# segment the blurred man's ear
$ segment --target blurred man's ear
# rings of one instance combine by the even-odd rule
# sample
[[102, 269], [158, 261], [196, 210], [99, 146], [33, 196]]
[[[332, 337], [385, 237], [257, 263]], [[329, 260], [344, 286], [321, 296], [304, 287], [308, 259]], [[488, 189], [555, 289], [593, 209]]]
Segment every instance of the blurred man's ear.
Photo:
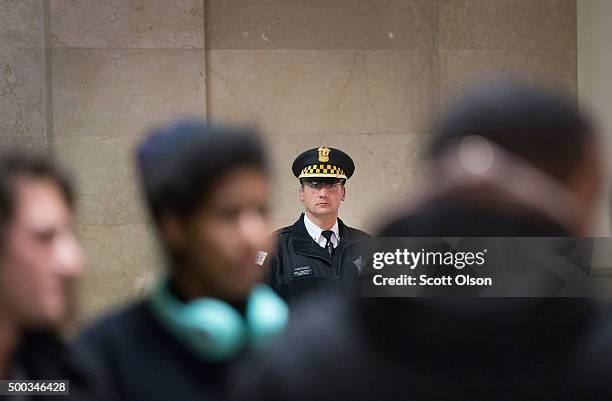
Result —
[[184, 225], [178, 216], [174, 214], [164, 214], [159, 221], [159, 229], [162, 240], [173, 250], [179, 250], [183, 248], [186, 241]]
[[304, 200], [304, 188], [303, 184], [300, 184], [300, 186], [298, 196], [299, 200], [302, 201]]
[[344, 183], [341, 187], [341, 201], [344, 201], [346, 196], [346, 189], [344, 185]]

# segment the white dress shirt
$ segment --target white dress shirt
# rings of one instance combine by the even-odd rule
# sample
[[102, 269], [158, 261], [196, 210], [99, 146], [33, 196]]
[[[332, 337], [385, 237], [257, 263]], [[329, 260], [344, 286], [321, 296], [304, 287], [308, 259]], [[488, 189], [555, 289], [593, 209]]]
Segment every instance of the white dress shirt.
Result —
[[[304, 221], [306, 229], [312, 239], [322, 247], [325, 248], [327, 240], [322, 234], [323, 230], [315, 224], [304, 213]], [[331, 241], [334, 248], [338, 247], [339, 241], [339, 228], [337, 218], [336, 221], [332, 228], [330, 230], [334, 233], [331, 237]]]

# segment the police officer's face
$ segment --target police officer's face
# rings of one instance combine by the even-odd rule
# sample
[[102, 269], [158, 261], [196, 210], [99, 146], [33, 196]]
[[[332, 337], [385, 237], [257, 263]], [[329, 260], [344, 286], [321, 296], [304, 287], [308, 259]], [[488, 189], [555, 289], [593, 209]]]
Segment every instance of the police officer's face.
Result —
[[344, 184], [312, 186], [305, 182], [301, 187], [299, 193], [299, 197], [307, 211], [316, 216], [320, 216], [337, 215], [341, 203], [345, 198], [345, 189]]
[[0, 309], [20, 324], [28, 327], [37, 326], [55, 326], [67, 318], [72, 310], [73, 282], [83, 273], [85, 261], [84, 255], [75, 235], [72, 224], [72, 213], [54, 182], [45, 179], [24, 177], [16, 179], [16, 188], [15, 209], [11, 220], [2, 237], [3, 242], [0, 253]]
[[269, 184], [264, 174], [257, 169], [242, 168], [230, 173], [209, 196], [198, 213], [192, 218], [187, 228], [187, 235], [185, 239], [185, 253], [190, 274], [207, 295], [227, 300], [237, 300], [245, 298], [254, 284], [262, 278], [263, 269], [255, 263], [258, 251], [269, 249], [269, 224], [268, 220], [269, 198]]

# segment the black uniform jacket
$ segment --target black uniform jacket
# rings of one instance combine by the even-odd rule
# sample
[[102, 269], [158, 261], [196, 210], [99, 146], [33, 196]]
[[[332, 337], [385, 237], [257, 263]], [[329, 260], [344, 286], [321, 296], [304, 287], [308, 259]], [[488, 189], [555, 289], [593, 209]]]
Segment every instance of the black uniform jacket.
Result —
[[304, 222], [304, 214], [292, 225], [281, 229], [276, 232], [277, 242], [277, 249], [271, 261], [271, 267], [268, 273], [268, 282], [282, 298], [291, 305], [313, 290], [326, 295], [332, 303], [338, 295], [346, 295], [351, 296], [359, 294], [359, 274], [365, 263], [366, 254], [364, 249], [370, 236], [364, 232], [347, 226], [338, 218], [340, 242], [334, 251], [333, 259], [329, 256], [328, 251], [313, 240], [307, 231]]

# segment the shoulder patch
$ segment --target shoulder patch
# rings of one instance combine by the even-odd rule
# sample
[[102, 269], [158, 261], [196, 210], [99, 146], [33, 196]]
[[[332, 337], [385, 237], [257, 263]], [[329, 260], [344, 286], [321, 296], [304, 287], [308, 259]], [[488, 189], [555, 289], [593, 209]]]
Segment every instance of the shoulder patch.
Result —
[[260, 266], [262, 266], [268, 254], [267, 252], [263, 251], [258, 251], [257, 253], [256, 260], [256, 264]]

